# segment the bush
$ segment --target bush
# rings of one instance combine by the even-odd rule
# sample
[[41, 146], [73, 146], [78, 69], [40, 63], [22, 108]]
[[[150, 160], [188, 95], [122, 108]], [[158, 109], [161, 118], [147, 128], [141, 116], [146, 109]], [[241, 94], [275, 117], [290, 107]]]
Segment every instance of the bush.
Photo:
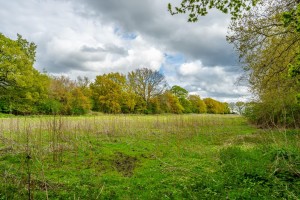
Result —
[[300, 115], [300, 105], [298, 104], [293, 104], [289, 105], [281, 106], [275, 103], [274, 104], [268, 103], [255, 102], [251, 102], [246, 105], [245, 111], [244, 115], [253, 123], [260, 126], [265, 128], [268, 127], [279, 127], [277, 126], [289, 128], [287, 127], [297, 128], [299, 127]]
[[44, 101], [40, 103], [39, 108], [39, 112], [43, 114], [57, 114], [61, 112], [61, 110], [62, 107], [61, 103], [55, 100], [51, 99], [48, 99], [44, 100]]

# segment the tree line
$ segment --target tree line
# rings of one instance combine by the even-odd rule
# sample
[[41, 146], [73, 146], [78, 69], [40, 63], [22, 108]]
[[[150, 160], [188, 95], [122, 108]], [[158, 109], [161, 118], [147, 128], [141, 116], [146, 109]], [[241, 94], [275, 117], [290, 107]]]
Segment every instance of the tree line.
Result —
[[91, 111], [107, 113], [144, 113], [148, 114], [169, 113], [220, 113], [225, 114], [230, 112], [229, 105], [210, 98], [201, 99], [199, 95], [190, 95], [187, 90], [179, 86], [169, 87], [164, 75], [157, 71], [146, 68], [137, 69], [130, 72], [126, 75], [116, 72], [96, 76], [95, 80], [91, 81], [86, 77], [78, 77], [76, 81], [64, 76], [55, 77], [38, 71], [33, 67], [35, 60], [36, 45], [27, 41], [19, 34], [17, 40], [12, 40], [0, 33], [0, 112], [4, 113], [23, 114], [52, 114], [75, 115], [85, 114]]
[[253, 122], [263, 127], [278, 126], [299, 127], [300, 123], [300, 87], [299, 80], [300, 69], [299, 65], [300, 41], [300, 28], [299, 14], [300, 8], [298, 0], [284, 0], [280, 1], [274, 0], [259, 1], [255, 7], [243, 13], [242, 17], [232, 22], [229, 28], [230, 32], [227, 38], [229, 42], [233, 44], [239, 55], [240, 61], [243, 67], [245, 73], [244, 78], [249, 82], [251, 90], [255, 97], [252, 102], [248, 103], [245, 109], [245, 115]]

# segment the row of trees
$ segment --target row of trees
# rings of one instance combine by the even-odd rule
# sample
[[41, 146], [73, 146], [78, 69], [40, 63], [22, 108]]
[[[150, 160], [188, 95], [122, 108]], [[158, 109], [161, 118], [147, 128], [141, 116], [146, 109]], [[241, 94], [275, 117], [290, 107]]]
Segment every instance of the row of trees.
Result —
[[0, 36], [0, 112], [6, 113], [25, 114], [59, 114], [74, 115], [84, 114], [90, 111], [95, 111], [107, 113], [213, 113], [231, 113], [227, 103], [222, 103], [210, 98], [202, 99], [197, 95], [189, 95], [187, 90], [179, 86], [175, 86], [169, 88], [164, 76], [160, 72], [145, 68], [140, 69], [130, 72], [126, 75], [118, 73], [112, 73], [100, 75], [91, 83], [87, 77], [80, 77], [75, 81], [63, 76], [57, 77], [50, 76], [39, 72], [32, 67], [35, 60], [35, 55], [36, 45], [28, 42], [19, 35], [16, 41], [10, 39], [1, 34]]
[[260, 125], [267, 126], [291, 126], [298, 127], [300, 123], [300, 108], [299, 99], [300, 87], [299, 83], [300, 65], [299, 52], [300, 54], [300, 23], [299, 19], [300, 8], [298, 0], [266, 0], [259, 1], [257, 5], [248, 11], [244, 12], [243, 17], [236, 20], [232, 21], [230, 28], [231, 32], [228, 37], [228, 41], [234, 44], [245, 72], [244, 77], [249, 83], [255, 98], [252, 103], [248, 103], [245, 109], [245, 114], [254, 122]]
[[198, 95], [189, 95], [187, 90], [179, 86], [173, 86], [170, 90], [168, 87], [164, 76], [157, 71], [153, 71], [144, 67], [128, 73], [128, 76], [118, 73], [113, 73], [97, 76], [94, 82], [90, 84], [91, 98], [93, 103], [92, 110], [108, 113], [186, 113], [228, 113], [230, 112], [227, 104], [219, 102], [210, 98], [202, 100]]

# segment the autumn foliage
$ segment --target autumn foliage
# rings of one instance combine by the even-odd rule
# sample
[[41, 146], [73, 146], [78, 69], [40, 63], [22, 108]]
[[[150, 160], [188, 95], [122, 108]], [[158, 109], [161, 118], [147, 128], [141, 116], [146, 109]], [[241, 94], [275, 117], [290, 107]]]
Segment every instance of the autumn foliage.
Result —
[[41, 73], [34, 68], [36, 44], [28, 42], [19, 35], [16, 41], [10, 39], [0, 34], [0, 112], [4, 113], [21, 114], [52, 114], [75, 115], [85, 114], [92, 111], [106, 113], [143, 113], [147, 114], [170, 113], [174, 113], [178, 114], [183, 113], [229, 113], [227, 105], [212, 99], [202, 100], [198, 95], [188, 95], [189, 92], [179, 86], [168, 87], [166, 80], [164, 75], [157, 71], [146, 68], [137, 69], [130, 72], [126, 75], [119, 73], [109, 73], [96, 76], [95, 80], [91, 82], [87, 77], [78, 77], [76, 81], [64, 76], [55, 77], [46, 73]]

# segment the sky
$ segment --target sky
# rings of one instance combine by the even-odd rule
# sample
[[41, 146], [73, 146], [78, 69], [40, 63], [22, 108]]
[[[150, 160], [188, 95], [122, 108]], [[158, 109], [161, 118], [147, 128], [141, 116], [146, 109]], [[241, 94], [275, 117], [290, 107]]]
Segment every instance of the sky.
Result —
[[0, 33], [12, 39], [17, 39], [17, 32], [30, 42], [34, 42], [37, 46], [37, 50], [35, 68], [53, 75], [64, 75], [74, 79], [78, 76], [86, 76], [93, 80], [98, 75], [113, 72], [119, 72], [125, 74], [136, 69], [144, 67], [159, 71], [164, 74], [170, 86], [178, 85], [186, 89], [192, 94], [198, 94], [202, 98], [210, 97], [220, 101], [233, 102], [249, 99], [249, 92], [246, 85], [237, 84], [237, 80], [240, 76], [242, 71], [232, 45], [228, 44], [226, 40], [227, 28], [230, 22], [230, 16], [213, 10], [205, 17], [201, 17], [198, 23], [187, 23], [187, 15], [170, 15], [167, 9], [167, 4], [171, 1], [174, 5], [178, 5], [179, 0], [36, 0], [0, 1]]

